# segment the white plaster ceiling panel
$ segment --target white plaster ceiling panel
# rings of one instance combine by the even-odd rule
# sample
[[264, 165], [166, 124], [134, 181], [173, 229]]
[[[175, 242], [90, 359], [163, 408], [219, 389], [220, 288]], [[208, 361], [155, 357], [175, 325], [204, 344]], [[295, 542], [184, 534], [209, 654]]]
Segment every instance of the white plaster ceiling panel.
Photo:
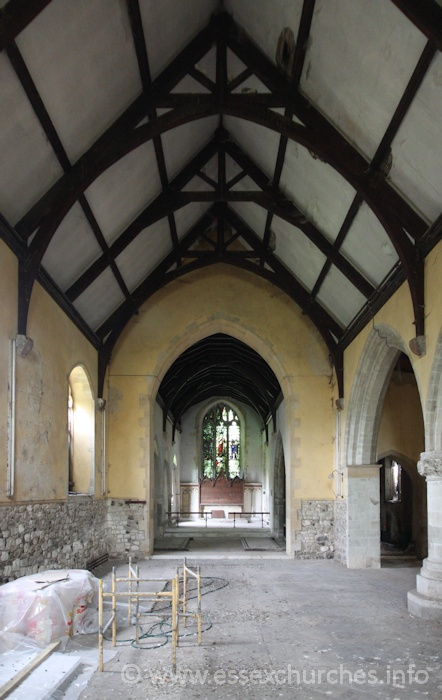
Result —
[[115, 239], [161, 190], [160, 182], [153, 144], [149, 141], [130, 152], [101, 174], [85, 192], [89, 204], [109, 246]]
[[233, 94], [237, 93], [238, 94], [250, 92], [263, 93], [269, 93], [269, 90], [255, 75], [251, 75], [242, 82], [238, 87], [233, 90]]
[[267, 213], [265, 209], [255, 203], [249, 202], [238, 203], [236, 202], [230, 202], [229, 206], [248, 226], [261, 240], [263, 238], [267, 217]]
[[429, 221], [433, 221], [441, 212], [442, 192], [442, 141], [441, 137], [442, 121], [442, 56], [439, 51], [434, 58], [421, 86], [392, 144], [393, 164], [389, 175], [393, 183]]
[[289, 141], [287, 147], [285, 161], [280, 181], [280, 186], [285, 195], [305, 214], [308, 220], [316, 225], [330, 240], [334, 241], [347, 214], [356, 193], [353, 187], [335, 170], [331, 166], [312, 156], [308, 150], [295, 142]]
[[173, 178], [191, 158], [197, 154], [213, 135], [214, 131], [218, 124], [219, 118], [216, 114], [215, 116], [188, 123], [169, 131], [165, 132], [162, 136], [162, 140], [165, 162], [169, 179]]
[[231, 81], [243, 72], [247, 67], [230, 49], [227, 49], [227, 78], [229, 82]]
[[43, 101], [70, 159], [75, 161], [123, 111], [141, 91], [141, 84], [127, 11], [123, 3], [112, 0], [53, 0], [17, 38], [17, 43]]
[[374, 285], [380, 284], [397, 262], [398, 256], [387, 233], [369, 207], [363, 202], [340, 249], [341, 253]]
[[248, 34], [260, 48], [274, 63], [279, 36], [286, 26], [292, 30], [296, 39], [303, 4], [302, 0], [225, 0], [224, 5], [226, 10], [230, 13], [237, 24], [245, 28]]
[[326, 261], [326, 257], [319, 250], [299, 229], [289, 224], [275, 215], [272, 222], [272, 230], [275, 235], [275, 254], [302, 284], [307, 290], [311, 291]]
[[122, 252], [116, 259], [117, 265], [130, 292], [137, 288], [139, 285], [147, 276], [169, 252], [171, 248], [171, 236], [167, 218], [161, 220], [154, 225], [143, 230]]
[[332, 265], [323, 283], [317, 296], [317, 299], [321, 304], [338, 323], [343, 327], [350, 323], [366, 302], [365, 298], [339, 270], [333, 265]]
[[195, 64], [195, 68], [201, 72], [214, 83], [216, 82], [216, 47], [214, 46]]
[[240, 181], [236, 183], [232, 189], [232, 191], [237, 192], [251, 191], [258, 192], [263, 192], [254, 181], [246, 174]]
[[178, 238], [181, 239], [202, 217], [210, 207], [210, 203], [204, 202], [193, 202], [195, 203], [190, 203], [175, 212], [175, 221]]
[[[247, 154], [251, 156], [253, 161], [271, 178], [273, 175], [280, 138], [279, 134], [265, 127], [234, 117], [228, 116], [224, 118], [224, 125], [235, 140]], [[258, 148], [255, 146], [259, 144]]]
[[62, 174], [60, 165], [48, 143], [47, 139], [5, 53], [3, 51], [0, 55], [0, 154], [0, 211], [10, 224], [14, 225], [21, 217]]
[[196, 175], [180, 190], [183, 192], [191, 192], [195, 191], [200, 192], [215, 192], [214, 187], [204, 181]]
[[74, 306], [91, 328], [95, 331], [108, 317], [114, 311], [126, 300], [110, 268], [108, 268], [74, 301]]
[[301, 88], [313, 103], [368, 157], [373, 156], [387, 128], [392, 115], [407, 85], [426, 43], [425, 38], [393, 3], [378, 0], [317, 0], [315, 7], [310, 41], [301, 82]]
[[[182, 191], [214, 191], [214, 187], [212, 186], [197, 175], [195, 175], [182, 189]], [[210, 178], [216, 183], [218, 179], [218, 156], [216, 155], [207, 162], [201, 170], [206, 176]]]
[[69, 211], [54, 234], [43, 258], [42, 265], [64, 292], [99, 256], [103, 252], [89, 225], [80, 205], [76, 203]]
[[[227, 154], [225, 159], [226, 177], [226, 181], [227, 183], [241, 172], [240, 166]], [[236, 189], [235, 185], [232, 189]], [[256, 188], [256, 184], [254, 187]]]
[[187, 74], [171, 91], [173, 93], [195, 93], [210, 94], [210, 91], [198, 81]]
[[151, 74], [154, 79], [187, 44], [209, 21], [212, 14], [218, 7], [218, 0], [173, 0], [145, 0], [140, 3], [140, 7], [149, 60]]

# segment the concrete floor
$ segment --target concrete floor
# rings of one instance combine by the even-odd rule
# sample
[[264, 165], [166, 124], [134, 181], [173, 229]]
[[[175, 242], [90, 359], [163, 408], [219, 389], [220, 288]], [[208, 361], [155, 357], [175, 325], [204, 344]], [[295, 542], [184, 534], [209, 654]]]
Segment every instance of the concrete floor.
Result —
[[[94, 674], [80, 696], [82, 700], [117, 698], [152, 700], [166, 696], [188, 700], [210, 698], [324, 698], [438, 698], [442, 697], [441, 623], [423, 621], [410, 615], [406, 608], [406, 593], [415, 586], [416, 566], [411, 562], [393, 558], [380, 570], [348, 570], [333, 561], [292, 561], [283, 553], [251, 552], [247, 558], [228, 549], [233, 544], [220, 541], [199, 546], [195, 540], [190, 552], [160, 553], [147, 561], [140, 562], [140, 576], [171, 578], [186, 554], [189, 565], [199, 564], [207, 586], [202, 600], [205, 619], [202, 646], [198, 647], [195, 635], [182, 637], [178, 648], [176, 677], [171, 672], [171, 643], [156, 649], [140, 650], [127, 645], [119, 646], [114, 657], [106, 662], [104, 672]], [[94, 634], [76, 638], [77, 647], [97, 644]], [[119, 635], [129, 639], [134, 635], [121, 624]], [[118, 564], [117, 575], [127, 576], [127, 564]], [[110, 566], [94, 573], [109, 579]], [[111, 642], [105, 642], [105, 649], [111, 650]]]

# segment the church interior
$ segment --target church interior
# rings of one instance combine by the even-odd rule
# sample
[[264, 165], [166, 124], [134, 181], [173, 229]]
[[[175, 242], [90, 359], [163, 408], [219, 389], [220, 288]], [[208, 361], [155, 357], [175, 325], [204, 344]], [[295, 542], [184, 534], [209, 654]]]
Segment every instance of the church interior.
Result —
[[403, 590], [403, 609], [424, 620], [442, 621], [442, 139], [442, 5], [436, 0], [59, 0], [0, 0], [0, 584], [51, 569], [89, 569], [111, 559], [148, 561], [174, 533], [192, 532], [202, 540], [243, 528], [276, 541], [292, 566], [330, 559], [344, 571], [381, 569], [385, 555], [418, 561], [409, 590]]

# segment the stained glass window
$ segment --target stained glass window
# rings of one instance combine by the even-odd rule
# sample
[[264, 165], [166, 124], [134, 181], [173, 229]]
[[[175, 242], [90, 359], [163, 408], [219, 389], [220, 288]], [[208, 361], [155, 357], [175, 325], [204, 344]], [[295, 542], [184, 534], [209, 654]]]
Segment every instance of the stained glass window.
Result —
[[204, 416], [202, 429], [203, 443], [203, 475], [210, 478], [215, 478], [222, 472], [231, 479], [240, 475], [240, 422], [236, 413], [229, 405], [220, 403], [215, 406]]

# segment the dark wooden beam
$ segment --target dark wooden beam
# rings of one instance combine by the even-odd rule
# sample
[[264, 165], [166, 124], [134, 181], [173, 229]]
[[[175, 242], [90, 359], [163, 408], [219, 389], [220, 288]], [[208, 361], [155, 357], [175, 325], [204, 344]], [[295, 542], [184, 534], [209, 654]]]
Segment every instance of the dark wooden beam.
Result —
[[311, 131], [271, 111], [254, 108], [249, 100], [241, 100], [242, 96], [232, 95], [226, 98], [226, 104], [222, 105], [213, 102], [213, 97], [202, 98], [198, 104], [193, 104], [184, 109], [166, 113], [154, 123], [149, 123], [128, 134], [125, 143], [120, 142], [112, 154], [105, 154], [101, 161], [94, 162], [92, 169], [85, 173], [74, 172], [68, 175], [61, 194], [57, 197], [58, 205], [54, 203], [52, 213], [34, 238], [32, 254], [36, 259], [34, 264], [39, 262], [53, 234], [64, 216], [78, 197], [101, 172], [132, 150], [162, 132], [193, 120], [221, 112], [255, 122], [286, 135], [327, 158], [331, 163], [355, 188], [368, 203], [386, 230], [405, 266], [409, 265], [413, 256], [412, 246], [401, 226], [392, 207], [395, 202], [388, 197], [382, 182], [374, 182], [367, 174], [368, 166], [365, 160], [346, 142], [342, 143], [342, 137], [333, 130], [328, 135], [322, 131]]
[[[175, 263], [175, 255], [172, 250], [163, 260], [148, 277], [139, 286], [133, 293], [132, 297], [139, 307], [156, 291], [158, 291], [164, 284], [164, 279], [166, 274]], [[129, 304], [125, 302], [107, 319], [97, 331], [98, 338], [105, 338], [109, 333], [113, 333], [119, 334], [133, 314], [133, 307]], [[202, 217], [180, 241], [180, 253], [183, 254], [213, 223], [216, 218], [216, 208], [213, 208]], [[178, 277], [184, 273], [181, 267], [176, 273]]]
[[46, 6], [50, 4], [51, 0], [9, 0], [4, 7], [0, 9], [0, 51], [4, 50], [35, 18]]
[[22, 239], [20, 237], [15, 230], [7, 221], [0, 212], [0, 237], [6, 244], [16, 255], [18, 258], [22, 258], [24, 256], [26, 247], [25, 241]]
[[373, 183], [367, 176], [366, 161], [331, 128], [331, 133], [308, 129], [271, 111], [253, 107], [253, 100], [244, 100], [243, 96], [229, 95], [221, 105], [210, 96], [202, 96], [199, 102], [163, 115], [154, 122], [140, 126], [115, 145], [114, 150], [103, 154], [88, 172], [73, 171], [66, 176], [68, 180], [64, 183], [62, 194], [53, 208], [51, 214], [37, 232], [29, 248], [29, 256], [21, 271], [26, 292], [19, 303], [19, 314], [22, 324], [26, 325], [27, 305], [40, 262], [55, 231], [72, 205], [98, 175], [133, 149], [163, 132], [194, 120], [219, 113], [230, 114], [260, 124], [290, 137], [321, 155], [326, 155], [336, 169], [344, 175], [371, 207], [388, 233], [408, 273], [414, 258], [414, 254], [412, 245], [402, 229], [394, 211], [389, 208], [389, 201], [385, 199], [381, 182]]
[[67, 173], [71, 168], [71, 164], [59, 137], [46, 109], [39, 93], [17, 46], [14, 41], [11, 41], [7, 48], [7, 54], [9, 59], [33, 109], [58, 160], [63, 170]]
[[101, 341], [62, 292], [47, 272], [41, 267], [37, 279], [40, 284], [58, 305], [92, 345], [95, 349], [99, 350], [101, 346]]
[[[125, 135], [133, 130], [146, 116], [146, 99], [142, 93], [109, 128], [99, 137], [74, 165], [78, 177], [82, 171], [87, 172], [92, 168], [95, 162], [99, 161], [103, 154], [113, 149], [114, 144], [124, 139]], [[157, 106], [159, 95], [167, 95], [180, 81], [187, 73], [189, 69], [209, 51], [214, 41], [215, 33], [215, 27], [213, 21], [205, 28], [187, 45], [153, 82], [153, 90], [155, 94], [155, 102]], [[62, 191], [69, 186], [66, 175], [52, 186], [48, 192], [26, 213], [15, 227], [22, 235], [30, 236], [41, 223], [43, 219], [51, 209]], [[189, 103], [189, 97], [185, 96], [185, 102]]]
[[298, 89], [304, 65], [312, 23], [316, 0], [304, 0], [297, 34], [293, 69], [290, 81], [291, 85], [291, 91], [295, 93]]
[[[369, 297], [374, 292], [374, 288], [358, 270], [351, 265], [338, 251], [338, 246], [331, 244], [325, 236], [316, 228], [314, 224], [308, 221], [306, 216], [289, 201], [278, 188], [270, 184], [268, 177], [238, 145], [229, 142], [227, 146], [228, 153], [253, 180], [269, 194], [271, 198], [264, 198], [255, 201], [268, 210], [270, 216], [277, 215], [302, 231], [318, 248], [326, 256], [330, 259], [330, 263], [334, 263], [340, 270], [364, 296]], [[262, 245], [261, 266], [265, 258], [265, 252], [268, 248], [268, 243], [265, 249]]]
[[[182, 268], [170, 269], [174, 261], [173, 254], [169, 255], [133, 293], [132, 298], [136, 306], [141, 306], [151, 295], [170, 282], [191, 271], [223, 261], [250, 271], [266, 279], [289, 295], [311, 319], [325, 340], [330, 353], [334, 357], [337, 351], [337, 344], [332, 335], [338, 338], [342, 336], [343, 330], [320, 306], [311, 300], [308, 294], [275, 257], [269, 254], [267, 262], [271, 270], [249, 263], [242, 257], [238, 258], [225, 251], [221, 257], [217, 252], [207, 252], [206, 258], [195, 260]], [[237, 216], [223, 205], [214, 205], [212, 211], [201, 220], [184, 238], [180, 244], [183, 250], [187, 250], [211, 224], [214, 218], [218, 219], [221, 213], [219, 207], [223, 207], [223, 217], [241, 230], [241, 236], [252, 246], [259, 248], [260, 240]], [[97, 331], [97, 336], [106, 340], [103, 354], [110, 358], [112, 349], [120, 333], [133, 314], [133, 306], [125, 301], [102, 325]]]
[[[71, 164], [55, 128], [18, 48], [13, 40], [7, 47], [7, 54], [34, 111], [59, 162], [65, 172], [70, 172]], [[81, 195], [78, 201], [95, 236], [101, 248], [104, 252], [108, 251], [108, 246], [88, 203], [85, 196]], [[129, 293], [124, 281], [115, 263], [111, 262], [112, 271], [124, 295], [128, 297]], [[54, 298], [54, 294], [51, 290], [55, 287], [53, 281], [49, 288]], [[71, 313], [72, 319], [76, 322], [76, 313]]]
[[[370, 164], [370, 171], [375, 172], [382, 168], [383, 163], [388, 154], [392, 142], [395, 137], [431, 63], [436, 50], [432, 44], [428, 42], [421, 56], [383, 137]], [[334, 250], [339, 250], [357, 214], [362, 203], [361, 196], [357, 194], [352, 203], [337, 237], [333, 244]], [[316, 297], [331, 267], [332, 260], [330, 256], [324, 265], [312, 291], [312, 296]]]
[[166, 193], [160, 193], [131, 223], [118, 237], [111, 246], [109, 250], [94, 262], [73, 284], [66, 292], [67, 297], [72, 301], [79, 296], [110, 263], [132, 242], [139, 232], [161, 219], [167, 216], [170, 211], [174, 211], [186, 204], [188, 200], [180, 199], [178, 193], [216, 153], [218, 148], [218, 142], [216, 137], [200, 151], [180, 172], [170, 183], [170, 191]]
[[442, 51], [442, 9], [438, 3], [433, 0], [391, 0], [439, 50]]
[[[280, 288], [299, 305], [304, 313], [308, 315], [321, 333], [327, 336], [329, 343], [331, 333], [337, 338], [342, 337], [343, 329], [325, 310], [312, 300], [306, 289], [296, 280], [288, 269], [269, 250], [266, 254], [266, 262], [272, 271], [260, 267], [256, 265], [252, 265], [245, 260], [241, 261], [245, 268], [264, 277]], [[234, 211], [226, 207], [224, 217], [235, 228], [251, 247], [260, 250], [260, 239]]]
[[[149, 63], [140, 9], [139, 4], [139, 0], [126, 0], [131, 27], [138, 63], [139, 70], [144, 93], [146, 100], [146, 109], [147, 115], [150, 121], [157, 119], [157, 113], [154, 101], [154, 95]], [[163, 190], [167, 190], [169, 186], [169, 182], [165, 160], [161, 136], [158, 136], [153, 139], [154, 148], [160, 180]], [[178, 251], [178, 239], [175, 218], [172, 210], [167, 215], [172, 244], [175, 251]], [[177, 265], [181, 264], [181, 260], [177, 256]]]
[[378, 147], [370, 165], [371, 170], [375, 171], [378, 170], [386, 156], [393, 140], [396, 135], [411, 104], [427, 72], [436, 52], [435, 47], [428, 41], [414, 71], [400, 100], [387, 129]]
[[[339, 232], [332, 246], [335, 255], [337, 251], [338, 251], [356, 216], [362, 203], [362, 198], [358, 195], [356, 195], [351, 205]], [[311, 293], [312, 297], [315, 299], [333, 263], [333, 256], [328, 257], [314, 286]], [[374, 288], [372, 288], [372, 293], [374, 293]], [[369, 294], [365, 296], [372, 296]]]
[[[309, 132], [314, 132], [318, 135], [320, 143], [308, 145], [301, 143], [321, 157], [324, 161], [328, 162], [334, 167], [350, 182], [353, 169], [357, 162], [365, 161], [365, 174], [368, 181], [369, 164], [356, 150], [326, 119], [304, 96], [297, 92], [292, 98], [293, 114], [308, 128]], [[283, 92], [288, 87], [284, 78], [273, 63], [251, 42], [243, 31], [231, 25], [227, 39], [227, 46], [248, 66], [252, 66], [256, 75], [274, 92]], [[385, 206], [394, 211], [401, 223], [411, 236], [417, 237], [425, 232], [427, 224], [397, 192], [384, 180], [378, 180], [376, 184], [382, 192], [382, 197], [385, 201]], [[337, 156], [336, 149], [338, 149], [340, 164], [333, 160], [333, 154]], [[292, 138], [286, 131], [282, 129], [281, 134]], [[371, 183], [372, 190], [375, 183]], [[355, 189], [359, 191], [357, 185]]]

